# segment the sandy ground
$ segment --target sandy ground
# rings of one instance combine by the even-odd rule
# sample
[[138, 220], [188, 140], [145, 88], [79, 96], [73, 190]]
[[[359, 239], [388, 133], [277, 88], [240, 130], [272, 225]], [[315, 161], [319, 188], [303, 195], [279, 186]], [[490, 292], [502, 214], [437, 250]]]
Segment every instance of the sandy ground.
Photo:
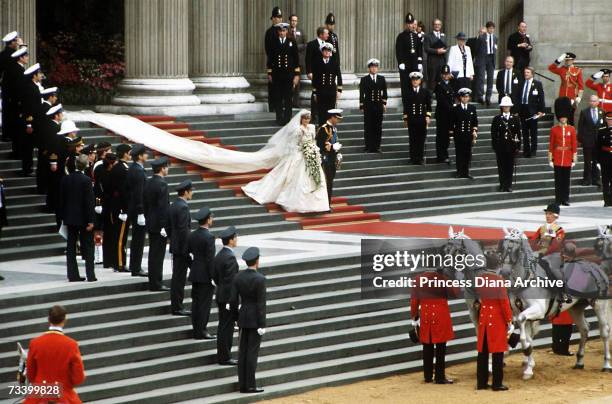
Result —
[[[554, 355], [550, 349], [540, 349], [535, 354], [536, 365], [534, 378], [529, 381], [522, 381], [521, 354], [514, 354], [506, 358], [504, 383], [511, 389], [507, 392], [475, 391], [476, 362], [447, 367], [447, 377], [455, 379], [456, 383], [452, 385], [433, 385], [424, 383], [422, 373], [414, 373], [389, 377], [382, 379], [365, 381], [343, 386], [324, 388], [301, 394], [261, 402], [269, 404], [296, 404], [419, 403], [451, 404], [462, 403], [546, 403], [599, 404], [612, 403], [612, 373], [601, 373], [603, 358], [602, 343], [597, 339], [586, 344], [585, 369], [581, 371], [571, 369], [575, 362], [575, 357], [563, 357]], [[577, 345], [572, 345], [571, 351], [575, 353]]]

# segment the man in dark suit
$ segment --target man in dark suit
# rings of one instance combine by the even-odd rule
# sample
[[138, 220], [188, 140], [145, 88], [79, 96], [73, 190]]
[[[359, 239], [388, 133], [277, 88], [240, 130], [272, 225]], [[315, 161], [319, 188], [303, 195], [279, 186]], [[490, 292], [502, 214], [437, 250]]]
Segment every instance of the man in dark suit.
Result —
[[596, 159], [594, 158], [595, 150], [595, 145], [599, 128], [605, 125], [604, 120], [604, 114], [602, 110], [598, 108], [600, 98], [596, 95], [591, 95], [589, 102], [590, 106], [582, 110], [579, 117], [577, 138], [583, 149], [584, 162], [583, 181], [583, 186], [596, 185], [601, 185]]
[[530, 65], [530, 54], [533, 49], [529, 35], [526, 33], [527, 27], [526, 22], [521, 21], [518, 26], [518, 31], [510, 35], [507, 42], [507, 49], [513, 57], [515, 62], [515, 66], [520, 75], [526, 67]]
[[[271, 20], [271, 26], [267, 29], [265, 33], [264, 44], [264, 48], [267, 59], [270, 53], [271, 47], [273, 43], [277, 38], [276, 25], [282, 22], [282, 13], [279, 7], [275, 6], [272, 11]], [[272, 112], [274, 111], [275, 103], [271, 82], [268, 82], [268, 103], [269, 111]]]
[[440, 79], [440, 72], [443, 66], [446, 65], [446, 55], [448, 50], [448, 46], [445, 34], [441, 32], [442, 26], [442, 21], [439, 19], [435, 19], [432, 24], [433, 28], [433, 31], [425, 35], [423, 47], [427, 57], [426, 63], [427, 69], [427, 87], [430, 91], [434, 91], [437, 83]]
[[436, 150], [437, 162], [451, 164], [448, 152], [449, 144], [449, 137], [450, 121], [452, 110], [455, 104], [456, 95], [451, 81], [452, 77], [452, 73], [448, 65], [443, 65], [441, 71], [441, 79], [437, 84], [435, 88], [436, 100], [435, 116], [436, 120]]
[[[329, 37], [329, 31], [324, 27], [318, 27], [316, 33], [318, 37], [307, 43], [305, 55], [305, 69], [308, 80], [313, 80], [313, 66], [318, 60], [322, 59], [322, 47], [327, 41]], [[311, 93], [311, 112], [314, 123], [317, 112], [317, 106], [315, 94]]]
[[24, 71], [24, 77], [19, 96], [20, 97], [21, 113], [19, 124], [20, 130], [19, 136], [22, 165], [22, 170], [21, 174], [29, 177], [32, 173], [33, 159], [33, 149], [35, 145], [35, 140], [38, 135], [34, 129], [42, 118], [43, 113], [39, 85], [43, 77], [40, 65], [37, 63]]
[[316, 102], [319, 125], [323, 125], [326, 121], [327, 111], [336, 107], [337, 100], [339, 99], [342, 92], [342, 77], [339, 65], [336, 60], [332, 58], [333, 46], [328, 43], [324, 43], [322, 51], [322, 57], [315, 61], [313, 65], [312, 89], [312, 93]]
[[[39, 118], [34, 120], [34, 132], [36, 133], [37, 155], [36, 179], [38, 193], [44, 195], [47, 193], [49, 173], [48, 166], [48, 144], [49, 140], [48, 125], [50, 120], [46, 114], [57, 102], [57, 96], [58, 90], [56, 86], [43, 90], [40, 94], [42, 101], [40, 110], [41, 114]], [[53, 135], [57, 133], [56, 131]]]
[[403, 118], [405, 125], [408, 129], [409, 139], [409, 151], [412, 165], [425, 165], [425, 143], [427, 131], [431, 116], [431, 94], [429, 90], [421, 87], [423, 74], [415, 70], [415, 72], [410, 73], [411, 87], [406, 93], [404, 100]]
[[[498, 38], [495, 34], [495, 24], [491, 21], [487, 21], [485, 29], [482, 29], [478, 37], [478, 43], [477, 50], [475, 54], [476, 86], [476, 96], [478, 101], [482, 104], [489, 106], [492, 92]], [[483, 101], [483, 88], [486, 73], [486, 91], [485, 98]]]
[[110, 174], [110, 181], [111, 187], [110, 191], [111, 199], [110, 203], [111, 211], [111, 219], [113, 230], [112, 243], [113, 241], [111, 262], [115, 272], [128, 272], [126, 268], [126, 256], [127, 250], [126, 245], [130, 224], [128, 220], [128, 196], [126, 186], [126, 181], [128, 169], [129, 154], [132, 148], [127, 144], [121, 144], [117, 146], [116, 151], [118, 161], [112, 168]]
[[191, 312], [184, 309], [183, 303], [185, 283], [186, 283], [187, 270], [191, 263], [188, 248], [188, 240], [191, 228], [191, 219], [189, 207], [187, 201], [191, 200], [193, 193], [193, 189], [191, 180], [185, 180], [175, 188], [179, 197], [170, 206], [168, 218], [170, 232], [166, 229], [170, 238], [170, 251], [173, 255], [172, 266], [171, 295], [171, 310], [173, 315], [190, 316]]
[[316, 142], [321, 155], [323, 169], [326, 180], [330, 210], [331, 212], [331, 202], [333, 191], [333, 182], [336, 173], [338, 161], [338, 152], [342, 146], [339, 141], [336, 127], [338, 123], [342, 118], [342, 109], [330, 109], [327, 113], [328, 118], [326, 122], [319, 127], [316, 136]]
[[451, 121], [449, 135], [454, 138], [456, 157], [457, 178], [463, 178], [474, 179], [469, 173], [470, 164], [472, 155], [472, 146], [476, 143], [478, 128], [477, 111], [474, 105], [469, 104], [470, 98], [471, 90], [467, 88], [461, 88], [458, 92], [460, 103], [453, 108], [451, 116]]
[[232, 283], [239, 270], [239, 266], [233, 250], [237, 244], [237, 233], [234, 226], [231, 226], [219, 234], [222, 241], [223, 247], [216, 255], [213, 262], [213, 274], [215, 282], [217, 286], [216, 299], [218, 310], [217, 349], [217, 362], [222, 365], [237, 365], [237, 360], [231, 358], [231, 351], [236, 313], [231, 311], [229, 305], [231, 298], [231, 293]]
[[367, 61], [367, 65], [369, 73], [361, 78], [359, 87], [360, 95], [360, 108], [364, 113], [364, 131], [365, 151], [369, 153], [377, 152], [381, 153], [380, 147], [381, 143], [383, 115], [386, 110], [387, 97], [388, 99], [386, 81], [384, 76], [378, 74], [378, 70], [380, 61], [374, 58]]
[[80, 251], [86, 262], [86, 275], [89, 282], [97, 281], [94, 270], [94, 250], [93, 233], [95, 210], [95, 204], [93, 186], [90, 178], [82, 172], [88, 167], [88, 157], [84, 155], [78, 155], [76, 163], [76, 171], [65, 177], [61, 181], [58, 213], [68, 232], [66, 252], [67, 260], [67, 275], [70, 282], [86, 280], [79, 275], [76, 253], [77, 238], [80, 240]]
[[[3, 40], [5, 47], [0, 53], [0, 80], [2, 79], [9, 64], [13, 63], [12, 54], [19, 49], [19, 45], [20, 39], [17, 31], [13, 31], [4, 36]], [[5, 94], [2, 98], [2, 120], [3, 126], [2, 141], [10, 141], [9, 133], [11, 132], [7, 125], [10, 120], [8, 113], [10, 109], [8, 105], [8, 97], [6, 96], [7, 92], [6, 88], [10, 85], [8, 80], [1, 80], [1, 86], [2, 94]]]
[[538, 131], [537, 124], [540, 117], [544, 116], [545, 112], [545, 99], [543, 87], [540, 81], [534, 79], [534, 69], [528, 66], [524, 70], [524, 81], [521, 83], [518, 94], [514, 97], [518, 99], [520, 104], [519, 109], [519, 113], [521, 120], [521, 124], [523, 131], [523, 153], [524, 157], [535, 157], [537, 150], [537, 141]]
[[413, 72], [422, 70], [423, 57], [423, 44], [415, 31], [417, 23], [412, 14], [408, 13], [405, 18], [405, 30], [399, 34], [396, 39], [396, 58], [399, 70], [402, 96], [402, 100], [405, 101], [406, 94], [411, 88], [411, 81], [409, 75]]
[[188, 253], [192, 256], [191, 271], [190, 269], [189, 279], [192, 284], [192, 316], [193, 336], [195, 340], [213, 339], [216, 337], [207, 331], [207, 326], [209, 319], [212, 300], [215, 287], [213, 276], [213, 262], [215, 254], [215, 237], [210, 233], [209, 229], [212, 225], [213, 221], [213, 215], [209, 208], [204, 207], [194, 214], [194, 219], [198, 221], [199, 227], [190, 234], [188, 238]]
[[[59, 142], [64, 137], [57, 135], [61, 128], [61, 122], [63, 118], [63, 110], [60, 103], [47, 111], [40, 131], [40, 135], [39, 148], [43, 149], [42, 153], [46, 158], [37, 162], [38, 166], [44, 171], [45, 185], [46, 201], [45, 212], [50, 213], [54, 213], [57, 203], [57, 195], [59, 191], [59, 185], [63, 171], [63, 167], [58, 168], [58, 154], [57, 146]], [[51, 164], [50, 160], [51, 154], [55, 154], [55, 164]]]
[[151, 163], [153, 174], [146, 182], [143, 195], [144, 209], [147, 230], [149, 237], [148, 272], [149, 282], [149, 290], [154, 291], [166, 291], [170, 289], [162, 284], [163, 276], [163, 265], [166, 251], [169, 202], [168, 186], [164, 178], [168, 173], [168, 158], [164, 156], [157, 159]]
[[501, 102], [503, 97], [508, 96], [511, 98], [514, 105], [511, 110], [512, 114], [518, 113], [518, 101], [516, 97], [520, 90], [520, 84], [524, 77], [516, 70], [514, 68], [514, 58], [511, 56], [506, 56], [504, 63], [504, 69], [500, 69], [497, 74], [496, 83], [496, 87], [498, 94], [498, 102]]
[[258, 271], [260, 253], [258, 248], [250, 247], [244, 252], [242, 257], [248, 268], [236, 275], [232, 284], [231, 297], [231, 308], [237, 311], [239, 306], [238, 326], [240, 327], [240, 334], [238, 368], [239, 389], [240, 393], [258, 393], [264, 390], [256, 386], [255, 374], [261, 340], [266, 331], [266, 292], [265, 277]]
[[142, 276], [142, 277], [149, 276], [147, 272], [143, 271], [141, 266], [146, 232], [146, 222], [144, 208], [143, 196], [146, 179], [144, 164], [148, 157], [147, 151], [144, 145], [140, 144], [135, 144], [130, 153], [132, 159], [132, 163], [128, 169], [126, 176], [126, 192], [128, 196], [128, 219], [132, 226], [132, 236], [130, 246], [130, 258], [129, 269], [133, 277]]
[[291, 120], [292, 112], [293, 90], [296, 88], [300, 78], [300, 69], [297, 43], [287, 37], [288, 31], [288, 23], [278, 23], [277, 28], [278, 37], [270, 46], [267, 61], [267, 67], [268, 81], [272, 84], [273, 98], [275, 101], [276, 123], [282, 126], [288, 123]]
[[[11, 54], [11, 60], [5, 66], [2, 83], [3, 113], [3, 136], [6, 129], [7, 134], [12, 142], [12, 156], [17, 159], [21, 157], [20, 144], [20, 133], [19, 117], [21, 109], [20, 100], [20, 94], [23, 83], [23, 78], [24, 72], [29, 60], [28, 47], [22, 47]], [[6, 113], [3, 111], [6, 106]]]

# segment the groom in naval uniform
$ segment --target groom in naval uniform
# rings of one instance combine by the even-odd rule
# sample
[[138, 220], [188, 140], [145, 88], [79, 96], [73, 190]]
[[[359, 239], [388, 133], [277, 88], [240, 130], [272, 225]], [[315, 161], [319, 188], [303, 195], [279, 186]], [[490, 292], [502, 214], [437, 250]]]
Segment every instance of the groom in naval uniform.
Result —
[[331, 109], [327, 111], [328, 113], [328, 118], [326, 122], [318, 128], [316, 136], [316, 142], [321, 154], [322, 165], [324, 173], [326, 179], [328, 198], [331, 212], [331, 203], [333, 188], [333, 182], [337, 168], [337, 161], [341, 161], [342, 156], [338, 152], [342, 146], [338, 140], [336, 124], [342, 119], [342, 109]]

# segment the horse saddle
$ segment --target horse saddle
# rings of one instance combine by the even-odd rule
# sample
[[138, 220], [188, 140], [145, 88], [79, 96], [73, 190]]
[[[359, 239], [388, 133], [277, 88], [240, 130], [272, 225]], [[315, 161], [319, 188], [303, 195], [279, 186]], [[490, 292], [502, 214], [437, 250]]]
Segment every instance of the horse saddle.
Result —
[[608, 298], [609, 279], [603, 270], [596, 264], [582, 259], [578, 259], [567, 263], [564, 267], [564, 281], [567, 292], [573, 296], [590, 299], [597, 298]]

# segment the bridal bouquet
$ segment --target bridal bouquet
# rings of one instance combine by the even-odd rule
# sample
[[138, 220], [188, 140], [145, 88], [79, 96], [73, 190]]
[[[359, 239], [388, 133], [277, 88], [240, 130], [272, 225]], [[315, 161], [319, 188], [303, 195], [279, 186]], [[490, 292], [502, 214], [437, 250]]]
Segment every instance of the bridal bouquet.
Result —
[[312, 141], [307, 141], [302, 143], [302, 151], [304, 158], [307, 170], [309, 174], [315, 185], [315, 191], [319, 189], [321, 185], [321, 159], [317, 145]]

